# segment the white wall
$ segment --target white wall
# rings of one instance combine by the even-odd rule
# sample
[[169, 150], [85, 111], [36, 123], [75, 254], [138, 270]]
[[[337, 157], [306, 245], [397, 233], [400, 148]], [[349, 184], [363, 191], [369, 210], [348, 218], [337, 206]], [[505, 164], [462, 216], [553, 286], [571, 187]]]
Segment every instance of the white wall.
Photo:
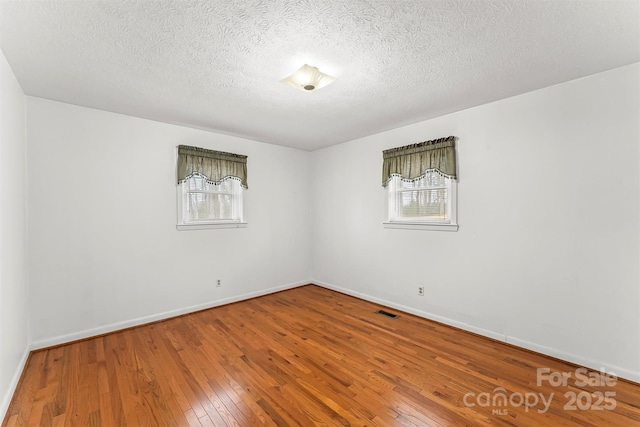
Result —
[[[312, 153], [35, 98], [26, 97], [28, 173], [25, 169], [24, 96], [2, 57], [0, 128], [0, 292], [0, 389], [5, 407], [25, 359], [27, 345], [37, 348], [308, 282], [311, 275], [317, 283], [596, 368], [607, 367], [628, 378], [640, 380], [640, 82], [640, 64], [634, 65], [317, 151]], [[460, 229], [457, 233], [383, 229], [386, 195], [380, 184], [381, 150], [452, 134], [458, 136]], [[247, 229], [186, 231], [175, 230], [175, 147], [182, 143], [249, 155], [249, 189], [246, 193]], [[28, 245], [26, 237], [25, 172], [28, 180]], [[426, 297], [417, 297], [417, 286], [425, 286]], [[29, 254], [28, 299], [25, 251]], [[222, 288], [214, 288], [218, 277], [224, 282]], [[614, 164], [617, 173], [605, 173]]]
[[27, 357], [28, 353], [28, 293], [26, 264], [26, 237], [27, 233], [26, 218], [26, 147], [25, 124], [25, 97], [3, 54], [0, 51], [0, 249], [0, 419], [5, 413]]
[[[34, 347], [45, 346], [226, 302], [309, 282], [310, 272], [309, 171], [310, 153], [292, 149], [35, 98], [27, 97], [29, 180], [29, 248], [31, 333]], [[248, 189], [245, 193], [245, 215], [249, 224], [247, 229], [176, 231], [175, 149], [180, 143], [248, 155]], [[214, 287], [217, 278], [222, 279], [222, 288]]]
[[[312, 253], [314, 282], [595, 368], [606, 367], [625, 377], [640, 381], [640, 184], [640, 83], [640, 63], [313, 152], [313, 210]], [[386, 194], [381, 185], [382, 150], [451, 135], [458, 136], [459, 182], [459, 232], [445, 232], [383, 229]], [[417, 286], [425, 286], [425, 297], [417, 297]]]

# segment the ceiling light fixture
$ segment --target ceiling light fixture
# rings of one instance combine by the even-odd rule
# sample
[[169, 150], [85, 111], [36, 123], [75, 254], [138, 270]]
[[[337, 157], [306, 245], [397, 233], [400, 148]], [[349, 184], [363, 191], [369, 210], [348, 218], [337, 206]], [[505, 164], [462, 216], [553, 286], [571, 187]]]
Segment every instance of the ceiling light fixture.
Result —
[[334, 77], [321, 72], [318, 68], [304, 64], [301, 68], [285, 79], [281, 80], [281, 82], [304, 91], [307, 92], [313, 92], [334, 82], [337, 78]]

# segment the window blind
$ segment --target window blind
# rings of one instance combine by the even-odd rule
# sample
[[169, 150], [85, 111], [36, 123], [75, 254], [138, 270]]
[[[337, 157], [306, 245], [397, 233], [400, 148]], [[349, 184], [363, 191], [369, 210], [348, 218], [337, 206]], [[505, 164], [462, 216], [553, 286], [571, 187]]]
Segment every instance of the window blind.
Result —
[[450, 179], [434, 172], [430, 172], [425, 174], [422, 178], [410, 181], [404, 181], [397, 177], [394, 178], [398, 180], [396, 188], [396, 210], [398, 219], [438, 221], [446, 221], [449, 219], [448, 206], [450, 197], [449, 184]]

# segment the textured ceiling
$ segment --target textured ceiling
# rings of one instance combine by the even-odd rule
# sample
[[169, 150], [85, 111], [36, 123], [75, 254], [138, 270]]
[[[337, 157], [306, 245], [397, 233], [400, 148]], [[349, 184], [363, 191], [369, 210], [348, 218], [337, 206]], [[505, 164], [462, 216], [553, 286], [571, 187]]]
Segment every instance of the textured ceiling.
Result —
[[[24, 1], [0, 0], [0, 46], [26, 94], [170, 123], [181, 124], [276, 144], [312, 150], [640, 61], [640, 2], [636, 0], [481, 0], [471, 1], [449, 0], [312, 0], [226, 0], [204, 1], [146, 0]], [[314, 93], [305, 93], [278, 82], [306, 62], [339, 79], [333, 84]]]

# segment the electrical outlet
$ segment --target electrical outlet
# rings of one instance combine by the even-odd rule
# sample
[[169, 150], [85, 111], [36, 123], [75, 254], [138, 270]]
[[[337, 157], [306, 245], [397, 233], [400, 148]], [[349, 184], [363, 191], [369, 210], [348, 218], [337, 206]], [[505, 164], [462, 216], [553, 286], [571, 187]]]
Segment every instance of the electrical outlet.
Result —
[[424, 296], [424, 287], [418, 287], [418, 295], [420, 296]]
[[221, 279], [217, 279], [216, 286], [217, 287], [221, 287]]

